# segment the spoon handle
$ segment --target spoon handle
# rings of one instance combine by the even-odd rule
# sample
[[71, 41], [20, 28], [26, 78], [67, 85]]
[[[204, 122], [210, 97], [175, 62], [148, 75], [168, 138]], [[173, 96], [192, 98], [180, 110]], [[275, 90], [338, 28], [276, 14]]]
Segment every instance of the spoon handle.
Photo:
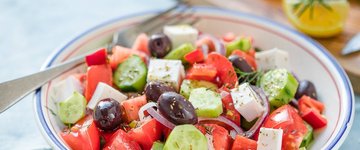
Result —
[[84, 56], [80, 56], [73, 59], [64, 63], [46, 69], [36, 73], [32, 74], [16, 79], [0, 83], [0, 113], [1, 113], [8, 109], [27, 95], [52, 79], [65, 72], [83, 63], [84, 63]]

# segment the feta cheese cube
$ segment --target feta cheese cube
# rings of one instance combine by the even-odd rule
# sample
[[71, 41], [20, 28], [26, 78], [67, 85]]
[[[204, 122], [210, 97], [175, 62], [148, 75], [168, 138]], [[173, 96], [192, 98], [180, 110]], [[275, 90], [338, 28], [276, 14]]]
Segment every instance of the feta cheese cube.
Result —
[[94, 93], [87, 106], [88, 108], [93, 109], [95, 108], [97, 103], [101, 100], [107, 98], [111, 98], [119, 102], [120, 104], [123, 100], [124, 102], [127, 98], [127, 96], [123, 94], [119, 91], [110, 86], [109, 85], [102, 82], [99, 82], [94, 92]]
[[172, 45], [173, 50], [174, 49], [181, 45], [185, 43], [191, 43], [195, 48], [195, 43], [198, 37], [199, 32], [198, 31], [198, 30], [188, 25], [173, 25], [171, 26], [165, 26], [163, 29], [164, 34], [168, 36], [171, 41]]
[[260, 116], [264, 111], [264, 107], [262, 106], [260, 98], [256, 92], [250, 87], [249, 83], [243, 83], [237, 88], [231, 90], [231, 95], [235, 109], [249, 122], [250, 122]]
[[173, 60], [155, 59], [151, 59], [149, 63], [148, 71], [147, 76], [147, 82], [154, 81], [161, 81], [172, 85], [178, 92], [181, 81], [184, 77], [185, 73], [184, 68], [181, 61], [179, 60]]
[[54, 85], [53, 90], [52, 88], [51, 94], [54, 98], [54, 101], [57, 102], [63, 101], [69, 97], [76, 91], [80, 93], [83, 93], [83, 88], [80, 81], [73, 76], [70, 76], [65, 79], [61, 81]]
[[268, 70], [280, 68], [289, 69], [288, 51], [287, 53], [286, 51], [276, 48], [268, 50], [265, 51], [255, 53], [256, 64], [257, 62], [258, 69], [266, 71]]
[[262, 127], [261, 129], [260, 127], [260, 131], [257, 143], [257, 150], [281, 150], [282, 143], [282, 139], [283, 131], [282, 129], [278, 129], [266, 128]]

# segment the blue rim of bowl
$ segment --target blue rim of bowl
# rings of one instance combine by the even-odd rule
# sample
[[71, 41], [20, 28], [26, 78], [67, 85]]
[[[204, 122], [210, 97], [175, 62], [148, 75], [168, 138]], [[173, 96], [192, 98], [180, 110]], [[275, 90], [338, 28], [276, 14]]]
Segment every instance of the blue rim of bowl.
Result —
[[[332, 55], [322, 46], [309, 37], [297, 31], [276, 22], [270, 20], [266, 18], [250, 14], [240, 12], [236, 11], [223, 9], [219, 8], [203, 7], [192, 7], [196, 10], [217, 11], [222, 13], [226, 13], [238, 16], [250, 18], [260, 22], [265, 22], [274, 25], [292, 33], [310, 43], [316, 47], [329, 59], [339, 73], [344, 82], [344, 83], [348, 97], [349, 107], [346, 115], [348, 116], [341, 126], [340, 130], [333, 141], [329, 145], [326, 149], [332, 149], [342, 138], [346, 130], [350, 130], [350, 126], [346, 125], [352, 122], [354, 105], [354, 96], [351, 84], [348, 77], [343, 69]], [[140, 16], [146, 14], [155, 14], [160, 12], [163, 10], [149, 10], [151, 11], [146, 11], [118, 17], [100, 24], [96, 26], [91, 28], [80, 34], [71, 40], [61, 48], [51, 55], [41, 68], [43, 70], [51, 66], [55, 59], [68, 47], [76, 41], [91, 32], [95, 30], [110, 24], [123, 20], [131, 18]], [[43, 131], [45, 131], [53, 144], [55, 144], [58, 148], [62, 149], [66, 149], [51, 131], [45, 120], [41, 105], [41, 87], [35, 91], [35, 108], [37, 113], [37, 117], [40, 122]]]

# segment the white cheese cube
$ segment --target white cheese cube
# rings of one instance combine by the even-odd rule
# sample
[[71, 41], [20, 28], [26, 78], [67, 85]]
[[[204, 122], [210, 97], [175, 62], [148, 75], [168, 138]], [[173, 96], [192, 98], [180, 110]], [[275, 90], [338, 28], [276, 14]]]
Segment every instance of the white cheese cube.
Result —
[[170, 84], [171, 85], [178, 91], [182, 80], [184, 77], [184, 66], [183, 66], [181, 61], [179, 60], [173, 60], [155, 59], [151, 59], [149, 63], [148, 71], [147, 76], [147, 82], [154, 81], [159, 81]]
[[290, 69], [289, 66], [288, 52], [278, 49], [279, 48], [276, 48], [272, 49], [255, 53], [255, 57], [258, 68], [258, 69], [266, 71], [268, 70], [275, 69], [279, 68]]
[[73, 76], [70, 76], [65, 79], [55, 84], [52, 90], [51, 94], [54, 99], [55, 102], [59, 102], [64, 100], [71, 96], [75, 91], [80, 92], [78, 93], [83, 93], [83, 88], [80, 81]]
[[243, 83], [237, 88], [231, 90], [231, 95], [235, 109], [249, 122], [250, 122], [260, 116], [261, 116], [264, 111], [264, 107], [262, 106], [260, 98], [254, 90], [250, 87], [249, 83]]
[[93, 109], [95, 108], [97, 103], [101, 100], [107, 98], [111, 98], [119, 102], [120, 104], [123, 100], [124, 102], [127, 98], [127, 96], [123, 94], [119, 91], [110, 86], [109, 85], [102, 82], [99, 82], [94, 92], [94, 93], [87, 106], [88, 108]]
[[260, 127], [260, 131], [257, 143], [257, 150], [281, 150], [282, 143], [282, 139], [283, 131], [282, 129], [278, 129], [266, 128], [262, 127], [261, 129]]
[[171, 26], [165, 26], [163, 29], [163, 33], [168, 36], [171, 41], [172, 45], [173, 50], [174, 49], [181, 45], [185, 43], [191, 43], [195, 48], [195, 43], [198, 37], [199, 32], [198, 31], [198, 30], [188, 25], [173, 25]]

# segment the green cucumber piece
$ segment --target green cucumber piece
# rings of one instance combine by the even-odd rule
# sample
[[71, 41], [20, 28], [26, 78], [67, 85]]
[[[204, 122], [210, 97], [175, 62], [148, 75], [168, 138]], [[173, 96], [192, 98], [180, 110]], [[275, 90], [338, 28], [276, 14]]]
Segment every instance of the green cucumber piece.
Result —
[[240, 38], [238, 39], [233, 41], [227, 44], [226, 45], [226, 56], [227, 56], [231, 55], [234, 50], [240, 50], [245, 52], [249, 51], [251, 47], [251, 43], [250, 39], [246, 38]]
[[146, 83], [146, 81], [147, 69], [145, 64], [140, 57], [136, 55], [132, 55], [119, 65], [115, 71], [113, 78], [114, 84], [121, 90], [125, 92], [138, 92], [143, 90]]
[[186, 124], [187, 125], [179, 125], [174, 128], [167, 139], [164, 146], [164, 150], [206, 150], [208, 149], [207, 140], [206, 138], [195, 126]]
[[307, 132], [304, 137], [300, 146], [301, 147], [303, 147], [308, 148], [308, 147], [312, 141], [314, 137], [313, 136], [313, 129], [308, 123], [304, 122], [307, 128]]
[[187, 61], [184, 60], [184, 56], [195, 49], [191, 43], [185, 43], [181, 45], [175, 49], [171, 50], [164, 58], [164, 59], [181, 60], [182, 60], [183, 63]]
[[163, 150], [164, 148], [164, 143], [156, 141], [155, 141], [152, 146], [151, 150]]
[[188, 99], [192, 90], [196, 88], [204, 87], [209, 89], [215, 91], [218, 89], [217, 85], [216, 85], [213, 83], [207, 81], [197, 80], [189, 80], [185, 79], [184, 81], [183, 79], [180, 89], [180, 94], [184, 96], [187, 100]]
[[59, 102], [58, 106], [58, 114], [60, 118], [61, 121], [66, 124], [73, 124], [75, 123], [83, 117], [85, 116], [86, 110], [86, 106], [87, 102], [84, 96], [77, 92], [74, 92], [71, 96], [66, 99], [66, 100]]
[[271, 107], [275, 107], [273, 108], [279, 107], [288, 103], [289, 103], [294, 96], [296, 92], [298, 85], [298, 83], [294, 76], [289, 72], [285, 69], [275, 69], [269, 71], [262, 76], [260, 80], [260, 87], [265, 90], [264, 91], [267, 96], [268, 96]]
[[209, 89], [205, 88], [197, 88], [192, 90], [190, 95], [189, 100], [191, 102], [195, 109], [197, 116], [202, 117], [216, 118], [216, 117], [220, 116], [223, 111], [222, 103], [221, 98], [219, 94]]

